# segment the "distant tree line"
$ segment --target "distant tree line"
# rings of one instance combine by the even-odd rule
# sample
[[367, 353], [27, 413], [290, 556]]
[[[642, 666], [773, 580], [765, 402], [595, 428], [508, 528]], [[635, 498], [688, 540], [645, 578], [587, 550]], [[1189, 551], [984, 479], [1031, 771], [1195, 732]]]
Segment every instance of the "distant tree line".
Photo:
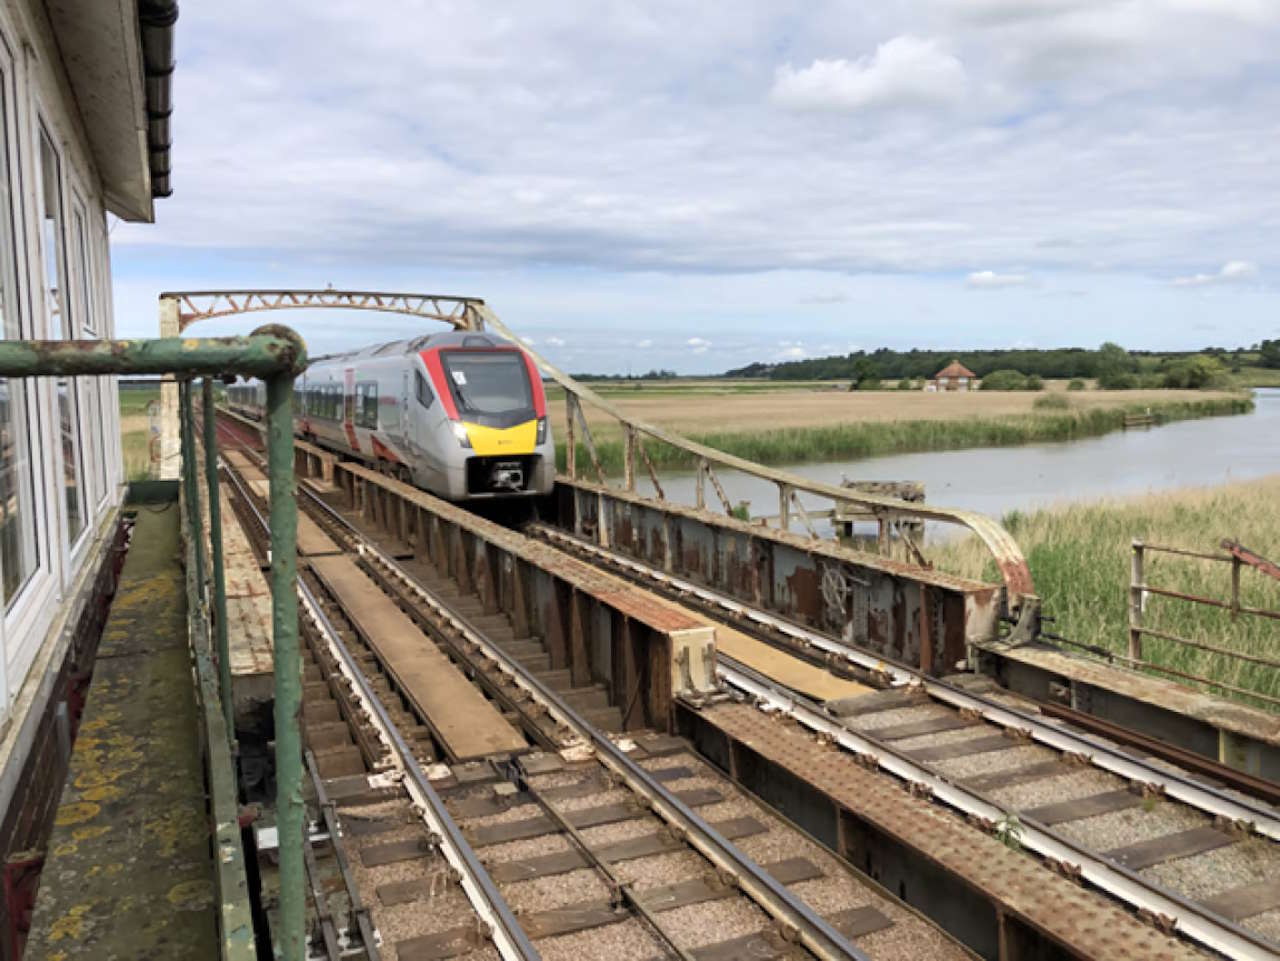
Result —
[[1259, 365], [1265, 367], [1275, 369], [1280, 369], [1280, 339], [1262, 340], [1259, 346]]
[[668, 369], [653, 369], [641, 374], [611, 374], [575, 373], [570, 375], [576, 379], [598, 381], [646, 381], [675, 379], [679, 376], [676, 371]]
[[[1101, 387], [1139, 386], [1137, 380], [1163, 379], [1172, 370], [1174, 379], [1200, 380], [1251, 363], [1280, 367], [1280, 340], [1262, 342], [1250, 350], [1211, 347], [1195, 352], [1129, 351], [1111, 342], [1096, 349], [1077, 348], [1001, 350], [921, 350], [899, 351], [886, 348], [818, 358], [772, 363], [757, 362], [725, 372], [724, 377], [781, 380], [849, 380], [855, 384], [890, 379], [929, 379], [955, 359], [982, 378], [996, 371], [1016, 371], [1025, 376], [1046, 379], [1097, 378]], [[1205, 386], [1199, 383], [1184, 386]]]

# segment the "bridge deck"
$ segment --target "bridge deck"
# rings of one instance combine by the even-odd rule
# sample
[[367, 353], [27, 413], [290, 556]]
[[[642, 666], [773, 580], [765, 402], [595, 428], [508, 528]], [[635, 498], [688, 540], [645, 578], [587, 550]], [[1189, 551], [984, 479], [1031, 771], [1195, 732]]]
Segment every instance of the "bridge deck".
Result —
[[85, 710], [56, 817], [25, 957], [30, 960], [126, 957], [216, 958], [216, 909], [197, 709], [191, 677], [184, 575], [179, 560], [179, 512], [176, 506], [164, 511], [142, 509], [100, 645]]

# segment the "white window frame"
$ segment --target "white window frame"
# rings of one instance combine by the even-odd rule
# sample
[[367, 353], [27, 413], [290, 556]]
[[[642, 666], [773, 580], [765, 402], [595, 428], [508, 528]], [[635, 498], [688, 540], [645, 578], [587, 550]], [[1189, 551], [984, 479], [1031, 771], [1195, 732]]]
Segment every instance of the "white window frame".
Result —
[[[73, 398], [72, 410], [78, 420], [77, 427], [79, 484], [83, 500], [83, 524], [73, 540], [69, 539], [65, 493], [65, 478], [61, 439], [60, 406], [57, 394], [57, 377], [46, 378], [49, 398], [49, 423], [52, 453], [52, 488], [56, 495], [57, 508], [55, 513], [59, 535], [61, 584], [64, 591], [69, 588], [90, 541], [93, 527], [92, 506], [85, 480], [84, 429], [78, 378], [66, 378]], [[33, 107], [31, 120], [32, 152], [36, 172], [43, 174], [39, 157], [42, 137], [47, 139], [54, 153], [57, 166], [57, 193], [59, 202], [61, 234], [55, 240], [61, 244], [64, 277], [57, 278], [57, 282], [64, 285], [60, 337], [65, 340], [74, 332], [77, 321], [71, 297], [71, 267], [67, 241], [69, 198], [67, 194], [67, 167], [65, 155], [55, 134], [57, 128], [49, 119], [50, 113], [43, 106], [37, 91], [32, 91], [31, 98]], [[45, 248], [43, 181], [43, 175], [35, 185], [36, 279], [40, 300], [38, 316], [45, 337], [50, 338], [53, 332], [46, 327], [50, 312], [48, 279], [45, 275], [47, 260]]]
[[[74, 336], [92, 340], [100, 339], [102, 327], [96, 293], [94, 254], [87, 203], [74, 177], [68, 176], [71, 216], [65, 225], [72, 248], [68, 271], [75, 294], [76, 308], [72, 312], [73, 319], [79, 314]], [[111, 487], [107, 460], [107, 419], [104, 415], [102, 399], [102, 377], [78, 377], [80, 385], [81, 443], [86, 499], [86, 527], [95, 527]], [[89, 428], [88, 444], [84, 438], [86, 424]]]
[[[0, 717], [7, 717], [54, 618], [59, 585], [54, 567], [56, 523], [51, 525], [48, 492], [49, 460], [45, 438], [49, 437], [49, 385], [46, 379], [26, 379], [27, 425], [31, 451], [37, 566], [0, 619]], [[4, 99], [2, 149], [6, 149], [6, 165], [10, 179], [11, 209], [0, 213], [11, 217], [15, 251], [15, 301], [24, 337], [34, 337], [37, 314], [32, 289], [32, 200], [30, 127], [31, 107], [28, 76], [18, 65], [12, 52], [17, 48], [10, 39], [14, 34], [8, 10], [0, 7], [0, 98]]]
[[[112, 295], [109, 232], [105, 211], [96, 207], [91, 213], [94, 219], [91, 240], [98, 265], [95, 275], [97, 283], [98, 315], [101, 319], [101, 336], [109, 340], [115, 337], [114, 306]], [[109, 487], [113, 503], [121, 499], [124, 477], [122, 444], [120, 436], [118, 377], [102, 379], [102, 400], [104, 404], [104, 423], [108, 431], [103, 437], [114, 441], [107, 443]]]

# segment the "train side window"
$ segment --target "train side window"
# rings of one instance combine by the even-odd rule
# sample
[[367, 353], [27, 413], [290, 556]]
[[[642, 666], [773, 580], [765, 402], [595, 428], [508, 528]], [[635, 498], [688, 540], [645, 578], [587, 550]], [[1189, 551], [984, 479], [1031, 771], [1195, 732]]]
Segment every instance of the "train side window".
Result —
[[358, 426], [370, 429], [376, 429], [378, 425], [378, 395], [376, 382], [363, 382], [355, 385], [355, 406], [353, 419]]
[[430, 408], [434, 401], [434, 396], [426, 380], [419, 371], [415, 371], [415, 391], [418, 402], [425, 408]]

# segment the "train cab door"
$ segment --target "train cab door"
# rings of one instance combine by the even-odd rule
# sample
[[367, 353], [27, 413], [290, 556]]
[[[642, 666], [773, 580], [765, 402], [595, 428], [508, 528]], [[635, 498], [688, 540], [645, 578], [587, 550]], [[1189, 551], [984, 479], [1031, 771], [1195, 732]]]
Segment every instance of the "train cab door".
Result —
[[409, 420], [413, 426], [407, 429], [410, 434], [410, 439], [435, 470], [443, 469], [439, 448], [438, 433], [443, 416], [442, 405], [438, 404], [432, 390], [422, 372], [415, 369], [412, 375], [412, 416]]
[[409, 415], [410, 395], [410, 370], [406, 368], [402, 372], [402, 380], [400, 398], [400, 428], [405, 441], [416, 441], [412, 434]]
[[355, 373], [354, 368], [345, 368], [343, 375], [343, 389], [344, 393], [342, 415], [344, 433], [352, 449], [356, 452], [360, 453], [360, 446], [354, 428], [355, 394]]

